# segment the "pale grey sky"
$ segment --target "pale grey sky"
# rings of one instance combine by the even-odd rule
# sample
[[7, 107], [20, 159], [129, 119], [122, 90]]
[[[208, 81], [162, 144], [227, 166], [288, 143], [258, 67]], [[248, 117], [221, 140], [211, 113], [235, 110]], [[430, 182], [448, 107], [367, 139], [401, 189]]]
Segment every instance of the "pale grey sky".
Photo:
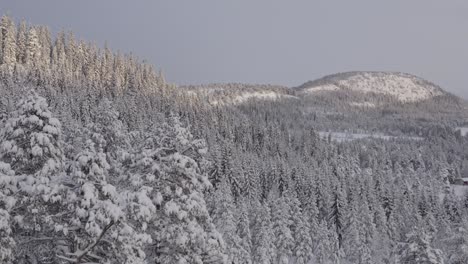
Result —
[[102, 44], [106, 39], [111, 47], [126, 52], [131, 52], [161, 68], [165, 73], [168, 80], [179, 84], [221, 82], [269, 83], [293, 86], [332, 73], [356, 70], [402, 71], [417, 75], [439, 84], [446, 90], [468, 98], [468, 1], [462, 0], [303, 0], [150, 0], [85, 0], [75, 1], [53, 0], [0, 0], [0, 12], [9, 14], [17, 20], [24, 19], [30, 23], [47, 25], [55, 32], [61, 29], [72, 30], [80, 38]]

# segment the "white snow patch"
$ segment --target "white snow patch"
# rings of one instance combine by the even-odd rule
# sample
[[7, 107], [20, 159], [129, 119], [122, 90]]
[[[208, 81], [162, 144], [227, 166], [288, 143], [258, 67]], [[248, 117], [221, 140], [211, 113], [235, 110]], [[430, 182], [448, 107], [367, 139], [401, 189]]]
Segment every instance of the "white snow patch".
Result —
[[233, 99], [233, 103], [236, 104], [241, 104], [251, 99], [271, 100], [276, 100], [282, 97], [282, 95], [272, 91], [269, 91], [265, 92], [259, 92], [245, 93], [237, 96]]
[[318, 86], [305, 89], [303, 92], [308, 93], [314, 93], [326, 91], [337, 91], [341, 89], [337, 86], [333, 84], [326, 84], [324, 85]]
[[335, 132], [327, 132], [319, 131], [318, 133], [319, 137], [323, 139], [327, 139], [331, 136], [331, 140], [334, 141], [341, 143], [342, 142], [347, 142], [355, 140], [362, 139], [370, 138], [377, 139], [390, 140], [394, 139], [411, 140], [423, 140], [423, 138], [419, 137], [414, 137], [402, 136], [396, 137], [383, 134], [376, 133], [372, 134], [362, 133], [357, 133]]
[[376, 104], [375, 103], [367, 102], [351, 102], [350, 105], [352, 106], [366, 108], [375, 108], [376, 106]]
[[267, 100], [274, 101], [287, 98], [292, 99], [299, 99], [298, 97], [284, 94], [282, 94], [272, 91], [263, 91], [259, 92], [245, 92], [241, 94], [237, 95], [232, 99], [226, 100], [214, 100], [210, 101], [210, 104], [215, 105], [224, 105], [231, 104], [236, 105], [245, 103], [250, 100], [254, 99], [261, 100]]
[[461, 131], [460, 132], [462, 136], [467, 136], [468, 134], [468, 127], [460, 127], [456, 128], [457, 131]]
[[463, 198], [465, 197], [468, 192], [468, 186], [458, 185], [451, 185], [451, 189], [452, 189], [456, 197]]

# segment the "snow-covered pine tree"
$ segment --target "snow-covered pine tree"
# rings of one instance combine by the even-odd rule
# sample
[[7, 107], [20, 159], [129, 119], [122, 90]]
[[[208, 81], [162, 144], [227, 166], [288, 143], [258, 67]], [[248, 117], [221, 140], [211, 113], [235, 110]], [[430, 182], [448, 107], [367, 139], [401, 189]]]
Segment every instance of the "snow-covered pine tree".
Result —
[[2, 32], [2, 54], [1, 63], [5, 66], [7, 70], [11, 71], [13, 68], [13, 64], [16, 63], [16, 28], [11, 18], [7, 16], [3, 16], [0, 23], [0, 28]]

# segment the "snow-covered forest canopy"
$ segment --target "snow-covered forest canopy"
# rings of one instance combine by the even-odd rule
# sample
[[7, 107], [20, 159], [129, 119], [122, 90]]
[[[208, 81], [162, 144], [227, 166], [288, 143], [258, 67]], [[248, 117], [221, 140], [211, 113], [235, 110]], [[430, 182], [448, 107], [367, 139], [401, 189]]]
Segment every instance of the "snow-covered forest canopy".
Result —
[[[53, 38], [46, 27], [15, 23], [11, 18], [3, 16], [0, 26], [0, 263], [255, 263], [290, 264], [331, 263], [468, 263], [468, 197], [452, 185], [462, 177], [468, 150], [468, 138], [441, 120], [413, 123], [410, 132], [424, 137], [420, 140], [396, 137], [386, 140], [377, 138], [338, 142], [320, 137], [317, 128], [324, 129], [333, 122], [303, 111], [303, 105], [287, 92], [274, 100], [244, 99], [234, 104], [212, 104], [196, 91], [204, 88], [180, 89], [168, 83], [149, 65], [133, 57], [78, 40], [70, 33], [59, 33]], [[226, 85], [234, 94], [252, 88], [241, 84]], [[282, 87], [257, 86], [251, 89], [281, 91]], [[379, 128], [391, 127], [391, 119], [379, 120]]]

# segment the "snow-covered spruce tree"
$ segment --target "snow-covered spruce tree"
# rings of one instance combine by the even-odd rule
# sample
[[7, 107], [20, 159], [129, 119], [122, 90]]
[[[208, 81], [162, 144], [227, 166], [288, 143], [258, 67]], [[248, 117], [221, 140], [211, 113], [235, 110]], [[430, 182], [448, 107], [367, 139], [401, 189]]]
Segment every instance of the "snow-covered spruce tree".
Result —
[[152, 241], [150, 236], [139, 230], [130, 223], [125, 199], [118, 188], [114, 183], [118, 181], [118, 174], [113, 179], [109, 174], [111, 167], [103, 150], [106, 141], [101, 134], [91, 132], [85, 144], [85, 148], [77, 155], [71, 169], [71, 182], [74, 186], [69, 191], [67, 199], [73, 215], [65, 224], [56, 226], [57, 231], [61, 231], [66, 237], [70, 232], [67, 251], [58, 258], [75, 263], [99, 262], [122, 263], [145, 263], [144, 246]]
[[[10, 165], [17, 175], [28, 175], [46, 178], [60, 170], [63, 162], [63, 155], [61, 147], [61, 123], [55, 118], [53, 118], [45, 98], [41, 97], [32, 90], [25, 100], [21, 100], [19, 104], [18, 109], [6, 123], [2, 137], [2, 142], [0, 148], [1, 154], [0, 159]], [[38, 180], [45, 183], [43, 179]]]
[[152, 188], [137, 180], [138, 175], [128, 168], [130, 144], [128, 142], [129, 135], [122, 124], [118, 119], [119, 114], [108, 100], [101, 100], [93, 117], [93, 123], [88, 124], [85, 129], [79, 129], [75, 127], [73, 143], [80, 150], [69, 164], [69, 176], [65, 183], [68, 188], [66, 199], [68, 207], [64, 210], [66, 214], [65, 220], [56, 225], [56, 231], [66, 238], [64, 249], [57, 257], [64, 261], [82, 263], [91, 261], [117, 263], [144, 263], [146, 258], [145, 250], [152, 241], [151, 235], [147, 233], [149, 223], [156, 213], [156, 207], [149, 197]]
[[[148, 187], [148, 197], [152, 197], [152, 201], [157, 208], [156, 212], [147, 227], [153, 238], [153, 244], [148, 250], [148, 255], [157, 263], [165, 264], [170, 263], [186, 264], [191, 263], [224, 263], [226, 258], [224, 254], [224, 243], [221, 236], [215, 228], [207, 209], [203, 192], [211, 186], [205, 172], [205, 161], [202, 156], [206, 151], [203, 141], [194, 140], [188, 129], [183, 127], [178, 117], [172, 116], [167, 123], [159, 124], [158, 128], [149, 135], [143, 136], [145, 143], [132, 159], [128, 175], [134, 186], [143, 185]], [[140, 212], [137, 207], [136, 212]]]
[[358, 263], [360, 255], [360, 250], [361, 244], [359, 230], [360, 225], [359, 221], [358, 216], [361, 212], [359, 212], [359, 198], [354, 191], [352, 196], [351, 201], [348, 205], [349, 207], [347, 211], [347, 216], [343, 219], [347, 219], [346, 220], [343, 237], [343, 248], [346, 255], [347, 260], [353, 263]]
[[397, 259], [397, 263], [402, 264], [410, 263], [419, 264], [444, 264], [444, 259], [443, 254], [441, 250], [433, 248], [431, 245], [431, 241], [432, 239], [426, 230], [422, 227], [415, 227], [410, 233], [406, 235], [407, 239], [404, 243], [399, 246], [398, 254]]
[[317, 237], [315, 238], [318, 242], [314, 250], [315, 259], [317, 263], [327, 263], [328, 260], [331, 259], [331, 255], [335, 252], [333, 252], [333, 247], [332, 242], [334, 242], [329, 239], [329, 234], [330, 232], [327, 227], [327, 223], [325, 221], [321, 221], [318, 225], [318, 228], [316, 232]]
[[243, 200], [238, 202], [242, 203], [239, 205], [238, 214], [237, 233], [241, 240], [240, 248], [242, 249], [243, 254], [241, 263], [246, 264], [251, 264], [252, 262], [251, 258], [252, 252], [252, 236], [250, 230], [250, 225], [249, 216], [247, 210], [247, 201]]
[[276, 263], [283, 264], [288, 264], [293, 255], [292, 251], [295, 243], [292, 233], [290, 229], [289, 208], [288, 204], [286, 202], [284, 197], [278, 197], [274, 202], [272, 211], [273, 223], [273, 229], [275, 236], [275, 242], [277, 253], [276, 259]]
[[345, 192], [343, 188], [339, 188], [334, 195], [333, 202], [330, 214], [329, 215], [329, 223], [336, 232], [338, 243], [339, 248], [341, 248], [342, 247], [344, 227], [344, 220], [343, 218], [346, 213], [345, 206], [345, 200], [344, 196], [345, 196], [344, 192]]
[[17, 43], [16, 48], [17, 46], [16, 53], [16, 59], [18, 63], [25, 63], [26, 40], [27, 30], [27, 26], [25, 21], [21, 21], [18, 27], [18, 30], [16, 42]]
[[40, 46], [39, 40], [36, 29], [33, 27], [31, 27], [27, 35], [27, 40], [25, 49], [24, 60], [29, 66], [38, 66], [37, 63], [39, 62], [40, 54], [41, 47]]
[[13, 64], [16, 63], [16, 28], [11, 18], [7, 16], [3, 16], [0, 23], [0, 29], [2, 32], [2, 37], [1, 41], [2, 51], [1, 63], [3, 67], [9, 71], [13, 70]]
[[374, 242], [375, 226], [373, 222], [373, 219], [369, 210], [369, 207], [366, 200], [361, 200], [360, 204], [359, 209], [360, 214], [358, 215], [359, 227], [358, 225], [359, 237], [359, 249], [358, 247], [359, 255], [359, 263], [364, 264], [369, 264], [373, 263], [372, 258], [373, 254], [372, 250], [372, 246]]
[[235, 207], [230, 187], [226, 179], [222, 178], [213, 194], [209, 198], [209, 203], [212, 210], [211, 215], [214, 223], [217, 229], [221, 234], [226, 244], [226, 253], [228, 256], [228, 263], [241, 263], [247, 254], [245, 250], [242, 247], [241, 239], [237, 233], [237, 224], [235, 216]]
[[6, 211], [13, 220], [14, 228], [13, 237], [19, 246], [15, 248], [15, 254], [18, 258], [26, 258], [32, 261], [45, 261], [50, 258], [43, 251], [49, 251], [53, 247], [51, 238], [45, 239], [53, 229], [53, 220], [50, 214], [56, 211], [60, 200], [58, 179], [60, 175], [63, 162], [61, 130], [60, 122], [52, 116], [45, 99], [39, 96], [32, 90], [27, 98], [19, 102], [18, 108], [7, 121], [0, 134], [0, 161], [2, 173], [0, 184], [0, 208]]
[[457, 264], [468, 263], [468, 219], [463, 219], [459, 226], [454, 231], [450, 232], [450, 237], [447, 244], [453, 251], [448, 255], [448, 263], [453, 264]]
[[13, 220], [10, 214], [13, 206], [15, 205], [16, 199], [14, 196], [14, 193], [17, 189], [14, 183], [15, 182], [14, 175], [14, 171], [11, 170], [9, 164], [4, 163], [0, 161], [0, 263], [4, 263], [8, 264], [13, 263], [14, 258], [13, 251], [15, 248], [16, 244], [13, 238], [13, 234], [12, 230]]
[[288, 202], [290, 210], [290, 228], [293, 234], [294, 240], [295, 242], [293, 250], [293, 254], [295, 259], [295, 263], [300, 264], [307, 264], [311, 260], [313, 256], [312, 247], [312, 241], [310, 235], [310, 231], [309, 226], [304, 215], [300, 206], [300, 202], [297, 197], [296, 193], [293, 188], [288, 188], [287, 192], [285, 193], [287, 202]]
[[253, 239], [253, 263], [265, 264], [274, 263], [275, 259], [274, 235], [272, 227], [270, 210], [269, 206], [262, 204], [258, 202], [255, 208], [257, 213], [254, 226]]

